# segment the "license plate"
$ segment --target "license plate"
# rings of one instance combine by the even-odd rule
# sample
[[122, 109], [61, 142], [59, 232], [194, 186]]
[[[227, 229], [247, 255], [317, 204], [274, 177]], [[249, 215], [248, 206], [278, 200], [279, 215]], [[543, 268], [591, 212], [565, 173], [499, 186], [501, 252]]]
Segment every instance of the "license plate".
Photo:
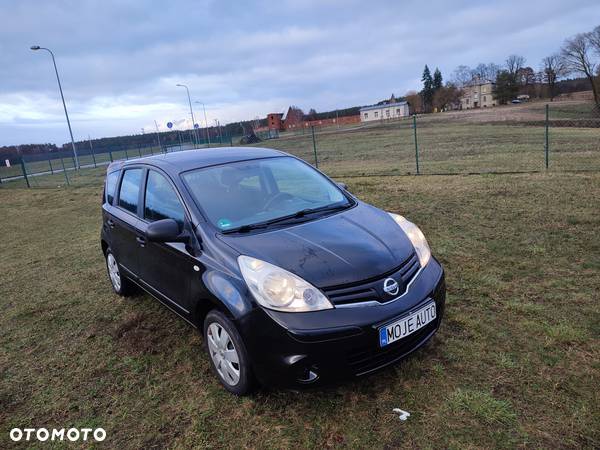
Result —
[[379, 339], [380, 347], [386, 346], [415, 332], [429, 323], [436, 318], [436, 305], [434, 301], [425, 306], [396, 321], [389, 325], [379, 328]]

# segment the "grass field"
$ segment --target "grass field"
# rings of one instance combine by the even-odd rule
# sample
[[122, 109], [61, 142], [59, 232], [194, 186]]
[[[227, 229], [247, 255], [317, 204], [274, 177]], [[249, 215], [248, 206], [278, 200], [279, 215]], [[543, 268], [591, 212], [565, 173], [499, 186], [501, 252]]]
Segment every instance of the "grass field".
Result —
[[[433, 114], [419, 117], [417, 121], [417, 138], [420, 174], [439, 174], [513, 172], [531, 172], [545, 170], [545, 149], [544, 102]], [[416, 151], [412, 117], [399, 121], [372, 123], [365, 125], [316, 129], [315, 137], [319, 167], [329, 173], [340, 176], [396, 175], [416, 172]], [[550, 105], [549, 146], [549, 171], [600, 170], [600, 116], [593, 111], [591, 103], [573, 102], [557, 102]], [[301, 133], [283, 133], [281, 138], [257, 144], [290, 152], [314, 163], [315, 159], [310, 129]]]
[[[541, 171], [545, 169], [544, 126], [506, 125], [500, 123], [478, 123], [440, 120], [420, 119], [417, 130], [420, 173], [459, 173], [482, 172]], [[324, 129], [316, 134], [317, 155], [319, 167], [329, 173], [341, 176], [405, 174], [416, 172], [414, 133], [410, 119], [399, 122], [372, 125], [352, 130], [344, 129], [339, 131]], [[551, 148], [549, 169], [555, 171], [600, 169], [600, 128], [562, 127], [552, 129], [549, 137]], [[314, 155], [311, 135], [307, 134], [263, 142], [257, 145], [280, 149], [298, 155], [314, 164]]]
[[[124, 301], [111, 293], [99, 245], [101, 174], [100, 168], [76, 187], [57, 189], [0, 189], [0, 227], [4, 234], [0, 262], [0, 448], [11, 446], [7, 432], [14, 427], [104, 427], [108, 433], [105, 445], [121, 448], [257, 447], [450, 448], [598, 448], [600, 444], [600, 295], [600, 216], [598, 212], [600, 173], [565, 173], [465, 176], [377, 177], [344, 179], [356, 195], [384, 209], [402, 213], [422, 226], [433, 249], [446, 268], [448, 289], [447, 314], [440, 330], [430, 344], [404, 362], [375, 375], [335, 387], [308, 392], [262, 391], [242, 400], [225, 393], [211, 373], [199, 334], [145, 294]], [[384, 164], [374, 159], [331, 168], [390, 171]], [[391, 412], [396, 406], [409, 411], [412, 417], [403, 423]]]

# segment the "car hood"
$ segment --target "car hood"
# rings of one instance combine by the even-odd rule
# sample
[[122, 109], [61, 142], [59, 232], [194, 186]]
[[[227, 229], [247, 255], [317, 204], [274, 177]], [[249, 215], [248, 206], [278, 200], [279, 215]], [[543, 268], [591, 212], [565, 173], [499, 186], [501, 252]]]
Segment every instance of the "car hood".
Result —
[[369, 205], [360, 202], [354, 207], [330, 216], [280, 229], [251, 234], [218, 235], [219, 238], [239, 253], [261, 259], [276, 265], [297, 275], [314, 285], [321, 288], [356, 282], [375, 277], [395, 269], [413, 253], [413, 246], [405, 234], [392, 218], [385, 212]]

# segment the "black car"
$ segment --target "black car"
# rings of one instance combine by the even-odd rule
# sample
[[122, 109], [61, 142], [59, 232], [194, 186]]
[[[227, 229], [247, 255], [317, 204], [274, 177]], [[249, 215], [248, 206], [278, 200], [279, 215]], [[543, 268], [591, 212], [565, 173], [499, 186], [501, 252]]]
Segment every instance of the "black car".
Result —
[[383, 211], [361, 201], [308, 164], [283, 152], [262, 148], [222, 148], [165, 154], [111, 164], [108, 168], [104, 192], [101, 243], [112, 285], [118, 295], [127, 295], [138, 285], [202, 332], [212, 366], [225, 388], [236, 394], [247, 394], [256, 380], [265, 385], [314, 385], [343, 377], [365, 375], [397, 361], [425, 344], [439, 328], [445, 305], [444, 272], [417, 226], [399, 215]]

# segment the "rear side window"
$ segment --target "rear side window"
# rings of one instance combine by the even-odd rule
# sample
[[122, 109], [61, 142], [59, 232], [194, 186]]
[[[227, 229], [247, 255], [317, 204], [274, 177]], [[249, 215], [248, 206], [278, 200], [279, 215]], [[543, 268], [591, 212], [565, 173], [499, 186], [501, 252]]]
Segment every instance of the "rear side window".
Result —
[[169, 218], [174, 220], [183, 225], [185, 216], [184, 209], [172, 186], [164, 176], [155, 171], [149, 171], [148, 176], [145, 195], [144, 218], [150, 221], [160, 220]]
[[119, 170], [108, 174], [106, 178], [105, 189], [105, 202], [112, 205], [115, 193], [117, 183], [119, 174]]
[[137, 213], [138, 202], [140, 186], [142, 175], [142, 169], [130, 169], [125, 171], [121, 183], [119, 195], [119, 206], [135, 214]]

